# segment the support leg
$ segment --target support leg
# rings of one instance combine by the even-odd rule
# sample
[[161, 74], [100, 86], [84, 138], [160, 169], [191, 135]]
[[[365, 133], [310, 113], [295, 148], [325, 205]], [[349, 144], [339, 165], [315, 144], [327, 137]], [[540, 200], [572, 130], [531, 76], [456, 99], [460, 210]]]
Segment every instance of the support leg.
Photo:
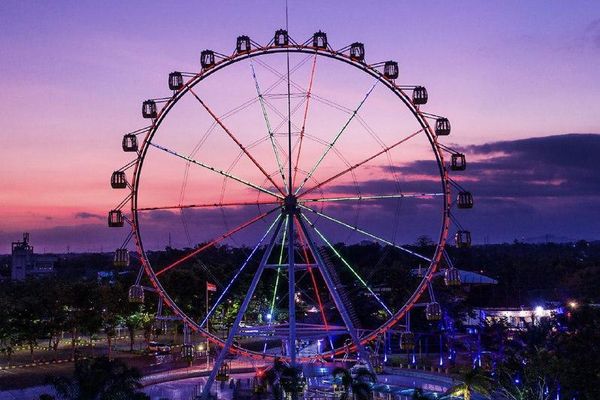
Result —
[[217, 374], [221, 367], [226, 356], [229, 352], [238, 328], [242, 318], [245, 313], [255, 291], [266, 264], [275, 244], [277, 236], [281, 228], [283, 220], [281, 217], [269, 244], [260, 262], [259, 267], [252, 281], [249, 289], [239, 310], [233, 325], [231, 328], [224, 346], [221, 350], [216, 360], [212, 371], [207, 380], [202, 396], [204, 399], [208, 399], [212, 385], [213, 384]]
[[374, 372], [370, 362], [369, 356], [360, 342], [355, 328], [335, 287], [332, 279], [321, 257], [317, 247], [310, 236], [303, 221], [298, 217], [299, 224], [307, 240], [310, 249], [314, 256], [321, 273], [338, 309], [345, 324], [348, 329], [350, 335], [360, 357], [367, 365], [370, 371]]
[[296, 367], [296, 326], [295, 303], [295, 275], [294, 230], [294, 224], [292, 219], [288, 225], [288, 266], [289, 296], [288, 300], [289, 322], [289, 333], [288, 344], [291, 367]]

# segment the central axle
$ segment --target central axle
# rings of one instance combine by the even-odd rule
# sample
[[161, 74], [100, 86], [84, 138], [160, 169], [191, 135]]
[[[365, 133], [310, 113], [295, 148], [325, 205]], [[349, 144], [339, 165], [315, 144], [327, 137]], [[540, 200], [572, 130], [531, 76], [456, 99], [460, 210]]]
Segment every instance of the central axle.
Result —
[[283, 212], [287, 214], [295, 214], [298, 212], [297, 203], [297, 198], [295, 195], [291, 194], [285, 197], [283, 203]]

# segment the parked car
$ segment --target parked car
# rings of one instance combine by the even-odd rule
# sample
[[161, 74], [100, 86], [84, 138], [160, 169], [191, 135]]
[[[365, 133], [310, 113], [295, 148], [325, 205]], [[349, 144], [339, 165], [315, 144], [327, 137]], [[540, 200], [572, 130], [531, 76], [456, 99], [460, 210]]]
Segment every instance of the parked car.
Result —
[[148, 343], [148, 345], [145, 351], [149, 354], [170, 354], [171, 352], [171, 346], [168, 344], [152, 341]]

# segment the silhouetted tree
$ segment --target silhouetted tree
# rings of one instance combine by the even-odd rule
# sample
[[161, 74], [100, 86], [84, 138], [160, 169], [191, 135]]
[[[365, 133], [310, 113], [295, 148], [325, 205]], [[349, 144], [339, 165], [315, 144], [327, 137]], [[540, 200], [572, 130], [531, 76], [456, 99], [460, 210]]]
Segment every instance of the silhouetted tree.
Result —
[[59, 399], [66, 400], [118, 400], [122, 399], [141, 400], [150, 399], [147, 395], [138, 391], [141, 387], [140, 380], [141, 374], [135, 369], [129, 368], [120, 360], [110, 360], [106, 357], [89, 360], [80, 360], [76, 362], [73, 378], [55, 378], [52, 383]]

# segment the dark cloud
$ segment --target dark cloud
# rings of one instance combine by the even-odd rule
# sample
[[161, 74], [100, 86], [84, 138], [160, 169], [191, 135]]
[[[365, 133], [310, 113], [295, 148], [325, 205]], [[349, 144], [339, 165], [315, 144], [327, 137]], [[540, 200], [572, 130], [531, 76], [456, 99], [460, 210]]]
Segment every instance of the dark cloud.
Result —
[[106, 217], [107, 216], [86, 212], [79, 212], [75, 214], [75, 218], [80, 219], [105, 219]]
[[465, 176], [475, 180], [472, 185], [479, 196], [496, 197], [565, 197], [600, 196], [600, 180], [598, 176], [597, 156], [600, 152], [600, 135], [588, 134], [569, 134], [555, 136], [489, 143], [484, 145], [472, 146], [462, 149], [468, 156], [482, 160], [469, 163]]
[[[485, 197], [496, 198], [563, 197], [600, 196], [600, 183], [597, 162], [600, 151], [600, 134], [568, 134], [554, 136], [495, 142], [458, 148], [458, 150], [465, 153], [467, 158], [467, 170], [463, 172], [451, 172], [452, 178], [466, 186], [480, 198]], [[435, 162], [427, 160], [418, 160], [407, 165], [392, 167], [397, 173], [408, 175], [427, 175], [429, 180], [410, 180], [402, 184], [403, 191], [418, 191], [431, 187], [437, 175], [431, 173], [435, 167]], [[376, 186], [383, 187], [380, 182]]]
[[[461, 223], [473, 231], [476, 240], [505, 241], [549, 234], [576, 239], [600, 239], [600, 230], [596, 221], [600, 220], [600, 184], [597, 162], [600, 151], [600, 134], [568, 134], [554, 136], [495, 142], [458, 148], [467, 155], [468, 166], [465, 172], [451, 172], [452, 177], [475, 195], [475, 208], [471, 210], [457, 210], [453, 212]], [[409, 164], [393, 167], [403, 180], [401, 187], [404, 192], [416, 192], [437, 191], [436, 163], [429, 160], [419, 160]], [[368, 193], [385, 193], [394, 188], [395, 183], [390, 180], [379, 179], [361, 183], [361, 189]], [[340, 185], [329, 189], [334, 192], [355, 192], [353, 185]], [[404, 210], [411, 210], [411, 203], [405, 202]], [[420, 177], [414, 180], [411, 176]]]

